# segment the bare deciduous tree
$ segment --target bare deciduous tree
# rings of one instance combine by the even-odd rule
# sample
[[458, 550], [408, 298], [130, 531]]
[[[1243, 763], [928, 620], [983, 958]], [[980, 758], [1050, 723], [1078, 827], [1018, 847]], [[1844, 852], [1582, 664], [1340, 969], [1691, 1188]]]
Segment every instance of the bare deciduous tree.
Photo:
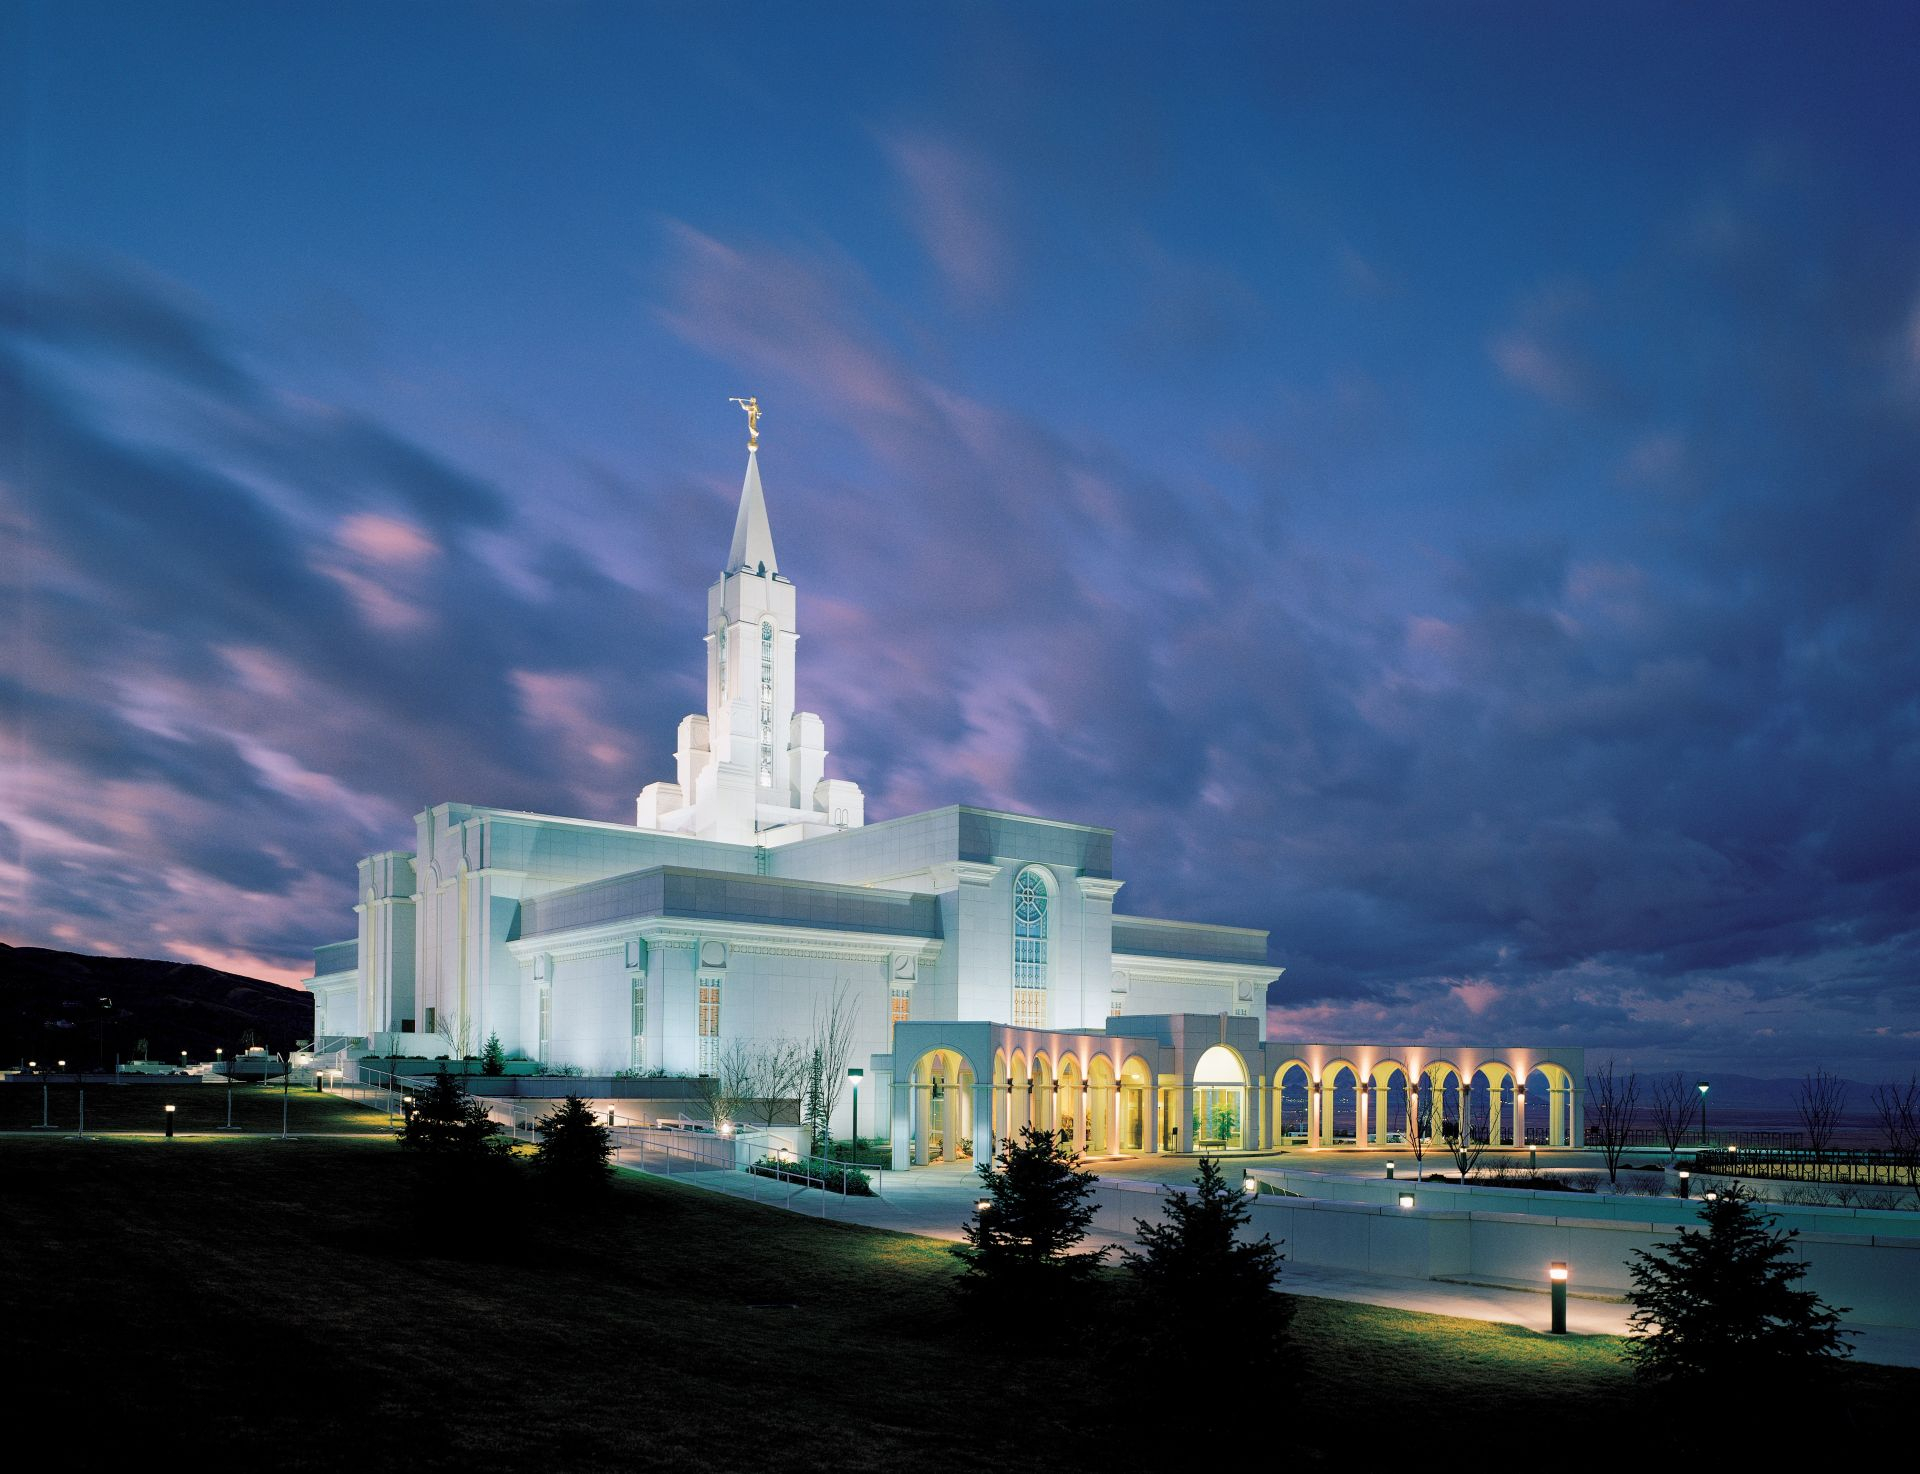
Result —
[[1812, 1153], [1816, 1177], [1822, 1158], [1831, 1147], [1843, 1116], [1848, 1093], [1848, 1083], [1822, 1067], [1803, 1077], [1795, 1092], [1795, 1105]]
[[796, 1108], [806, 1082], [809, 1054], [807, 1047], [797, 1040], [777, 1039], [754, 1044], [748, 1051], [748, 1098], [743, 1106], [763, 1128], [770, 1129], [789, 1106]]
[[1420, 1178], [1422, 1165], [1430, 1126], [1427, 1113], [1424, 1109], [1420, 1089], [1420, 1081], [1408, 1077], [1405, 1095], [1406, 1128], [1404, 1133], [1407, 1147], [1413, 1158], [1416, 1180]]
[[812, 1034], [807, 1053], [818, 1057], [821, 1120], [831, 1121], [846, 1083], [846, 1072], [854, 1046], [857, 994], [850, 991], [848, 983], [843, 979], [837, 981], [831, 995], [816, 1007]]
[[1916, 1074], [1903, 1084], [1889, 1081], [1873, 1087], [1871, 1097], [1886, 1149], [1893, 1161], [1894, 1168], [1903, 1175], [1909, 1188], [1920, 1198], [1920, 1074]]
[[1442, 1140], [1452, 1157], [1462, 1183], [1466, 1183], [1483, 1153], [1488, 1149], [1488, 1130], [1475, 1131], [1473, 1096], [1470, 1082], [1463, 1079], [1459, 1091], [1459, 1115], [1458, 1120], [1443, 1122]]
[[714, 1073], [696, 1078], [693, 1086], [695, 1095], [705, 1107], [715, 1128], [721, 1129], [737, 1121], [752, 1098], [755, 1065], [753, 1048], [745, 1041], [736, 1039], [721, 1049], [715, 1060]]
[[1650, 1086], [1650, 1111], [1656, 1127], [1668, 1147], [1670, 1160], [1677, 1156], [1677, 1149], [1686, 1136], [1698, 1104], [1698, 1091], [1682, 1074], [1677, 1072], [1652, 1078]]
[[1613, 1059], [1609, 1059], [1598, 1071], [1587, 1076], [1586, 1126], [1588, 1135], [1601, 1147], [1611, 1183], [1617, 1187], [1619, 1167], [1637, 1124], [1639, 1085], [1637, 1074], [1617, 1075]]

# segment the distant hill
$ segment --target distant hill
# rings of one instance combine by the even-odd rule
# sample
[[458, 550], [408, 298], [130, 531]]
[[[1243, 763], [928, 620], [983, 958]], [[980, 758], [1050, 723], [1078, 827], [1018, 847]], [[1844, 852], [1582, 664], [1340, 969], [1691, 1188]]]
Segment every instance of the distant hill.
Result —
[[72, 1064], [112, 1069], [115, 1058], [139, 1058], [138, 1040], [148, 1040], [148, 1059], [176, 1059], [184, 1048], [193, 1060], [212, 1058], [217, 1047], [234, 1054], [250, 1030], [258, 1043], [276, 1051], [313, 1036], [314, 999], [309, 994], [259, 979], [176, 961], [96, 956], [0, 943], [0, 1061], [11, 1065], [27, 1059], [65, 1058]]

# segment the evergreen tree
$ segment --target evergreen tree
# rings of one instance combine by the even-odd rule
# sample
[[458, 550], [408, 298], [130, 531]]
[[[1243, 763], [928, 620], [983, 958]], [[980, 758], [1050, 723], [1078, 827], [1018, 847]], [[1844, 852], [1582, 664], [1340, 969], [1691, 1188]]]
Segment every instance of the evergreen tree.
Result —
[[1704, 1231], [1682, 1230], [1678, 1241], [1654, 1251], [1637, 1251], [1629, 1270], [1632, 1280], [1629, 1355], [1640, 1378], [1659, 1386], [1683, 1386], [1690, 1392], [1740, 1392], [1790, 1385], [1798, 1389], [1810, 1375], [1851, 1354], [1835, 1312], [1812, 1291], [1794, 1288], [1809, 1270], [1793, 1257], [1794, 1230], [1779, 1233], [1740, 1188], [1731, 1188], [1703, 1206]]
[[1283, 1352], [1292, 1303], [1274, 1292], [1284, 1256], [1269, 1236], [1244, 1240], [1239, 1233], [1253, 1218], [1246, 1192], [1226, 1185], [1217, 1158], [1201, 1156], [1193, 1195], [1175, 1189], [1163, 1201], [1161, 1224], [1135, 1219], [1142, 1251], [1121, 1251], [1138, 1291], [1139, 1328], [1151, 1359], [1177, 1365], [1202, 1356], [1252, 1370], [1272, 1368]]
[[609, 1129], [579, 1096], [571, 1094], [535, 1124], [540, 1141], [536, 1149], [536, 1164], [543, 1177], [558, 1191], [584, 1194], [604, 1189], [613, 1174], [610, 1158], [614, 1149]]
[[1095, 1211], [1090, 1201], [1098, 1177], [1081, 1168], [1079, 1154], [1069, 1146], [1067, 1134], [1025, 1127], [1017, 1139], [1004, 1140], [997, 1157], [976, 1167], [983, 1189], [983, 1202], [963, 1227], [964, 1242], [952, 1251], [966, 1264], [966, 1272], [957, 1283], [963, 1298], [981, 1306], [1030, 1308], [1054, 1304], [1076, 1292], [1103, 1260], [1106, 1250], [1074, 1252], [1085, 1236]]
[[461, 1077], [442, 1070], [424, 1092], [417, 1096], [398, 1133], [402, 1145], [438, 1157], [481, 1157], [503, 1155], [511, 1148], [484, 1105], [469, 1094]]
[[497, 1033], [490, 1033], [483, 1049], [481, 1057], [482, 1073], [487, 1076], [503, 1076], [505, 1072], [506, 1055]]
[[823, 1056], [819, 1047], [811, 1051], [807, 1069], [802, 1115], [807, 1134], [809, 1155], [823, 1155], [829, 1129]]

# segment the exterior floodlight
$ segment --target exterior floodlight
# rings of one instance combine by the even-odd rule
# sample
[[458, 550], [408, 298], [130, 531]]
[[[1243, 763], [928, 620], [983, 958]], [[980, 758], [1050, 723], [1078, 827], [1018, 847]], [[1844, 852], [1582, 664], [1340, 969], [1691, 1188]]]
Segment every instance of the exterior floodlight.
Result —
[[1567, 1263], [1561, 1261], [1552, 1261], [1549, 1267], [1552, 1303], [1551, 1312], [1551, 1334], [1566, 1334], [1566, 1306], [1568, 1271]]
[[1415, 1194], [1411, 1192], [1400, 1192], [1397, 1198], [1398, 1206], [1403, 1209], [1412, 1209], [1415, 1205]]
[[724, 1122], [720, 1127], [720, 1135], [731, 1137], [734, 1133], [735, 1128], [733, 1122]]
[[57, 1067], [64, 1070], [66, 1066], [66, 1062], [63, 1058], [57, 1061]]
[[1718, 1195], [1717, 1191], [1710, 1190], [1705, 1193], [1706, 1200], [1710, 1202], [1717, 1201]]

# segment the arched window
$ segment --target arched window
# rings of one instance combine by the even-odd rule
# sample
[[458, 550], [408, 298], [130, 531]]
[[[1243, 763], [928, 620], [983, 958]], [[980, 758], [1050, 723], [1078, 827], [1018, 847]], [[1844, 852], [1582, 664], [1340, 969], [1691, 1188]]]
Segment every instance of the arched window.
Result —
[[1047, 991], [1050, 893], [1043, 872], [1030, 866], [1016, 874], [1013, 889], [1014, 950], [1013, 955], [1013, 1026], [1042, 1029], [1047, 1023], [1046, 995]]

